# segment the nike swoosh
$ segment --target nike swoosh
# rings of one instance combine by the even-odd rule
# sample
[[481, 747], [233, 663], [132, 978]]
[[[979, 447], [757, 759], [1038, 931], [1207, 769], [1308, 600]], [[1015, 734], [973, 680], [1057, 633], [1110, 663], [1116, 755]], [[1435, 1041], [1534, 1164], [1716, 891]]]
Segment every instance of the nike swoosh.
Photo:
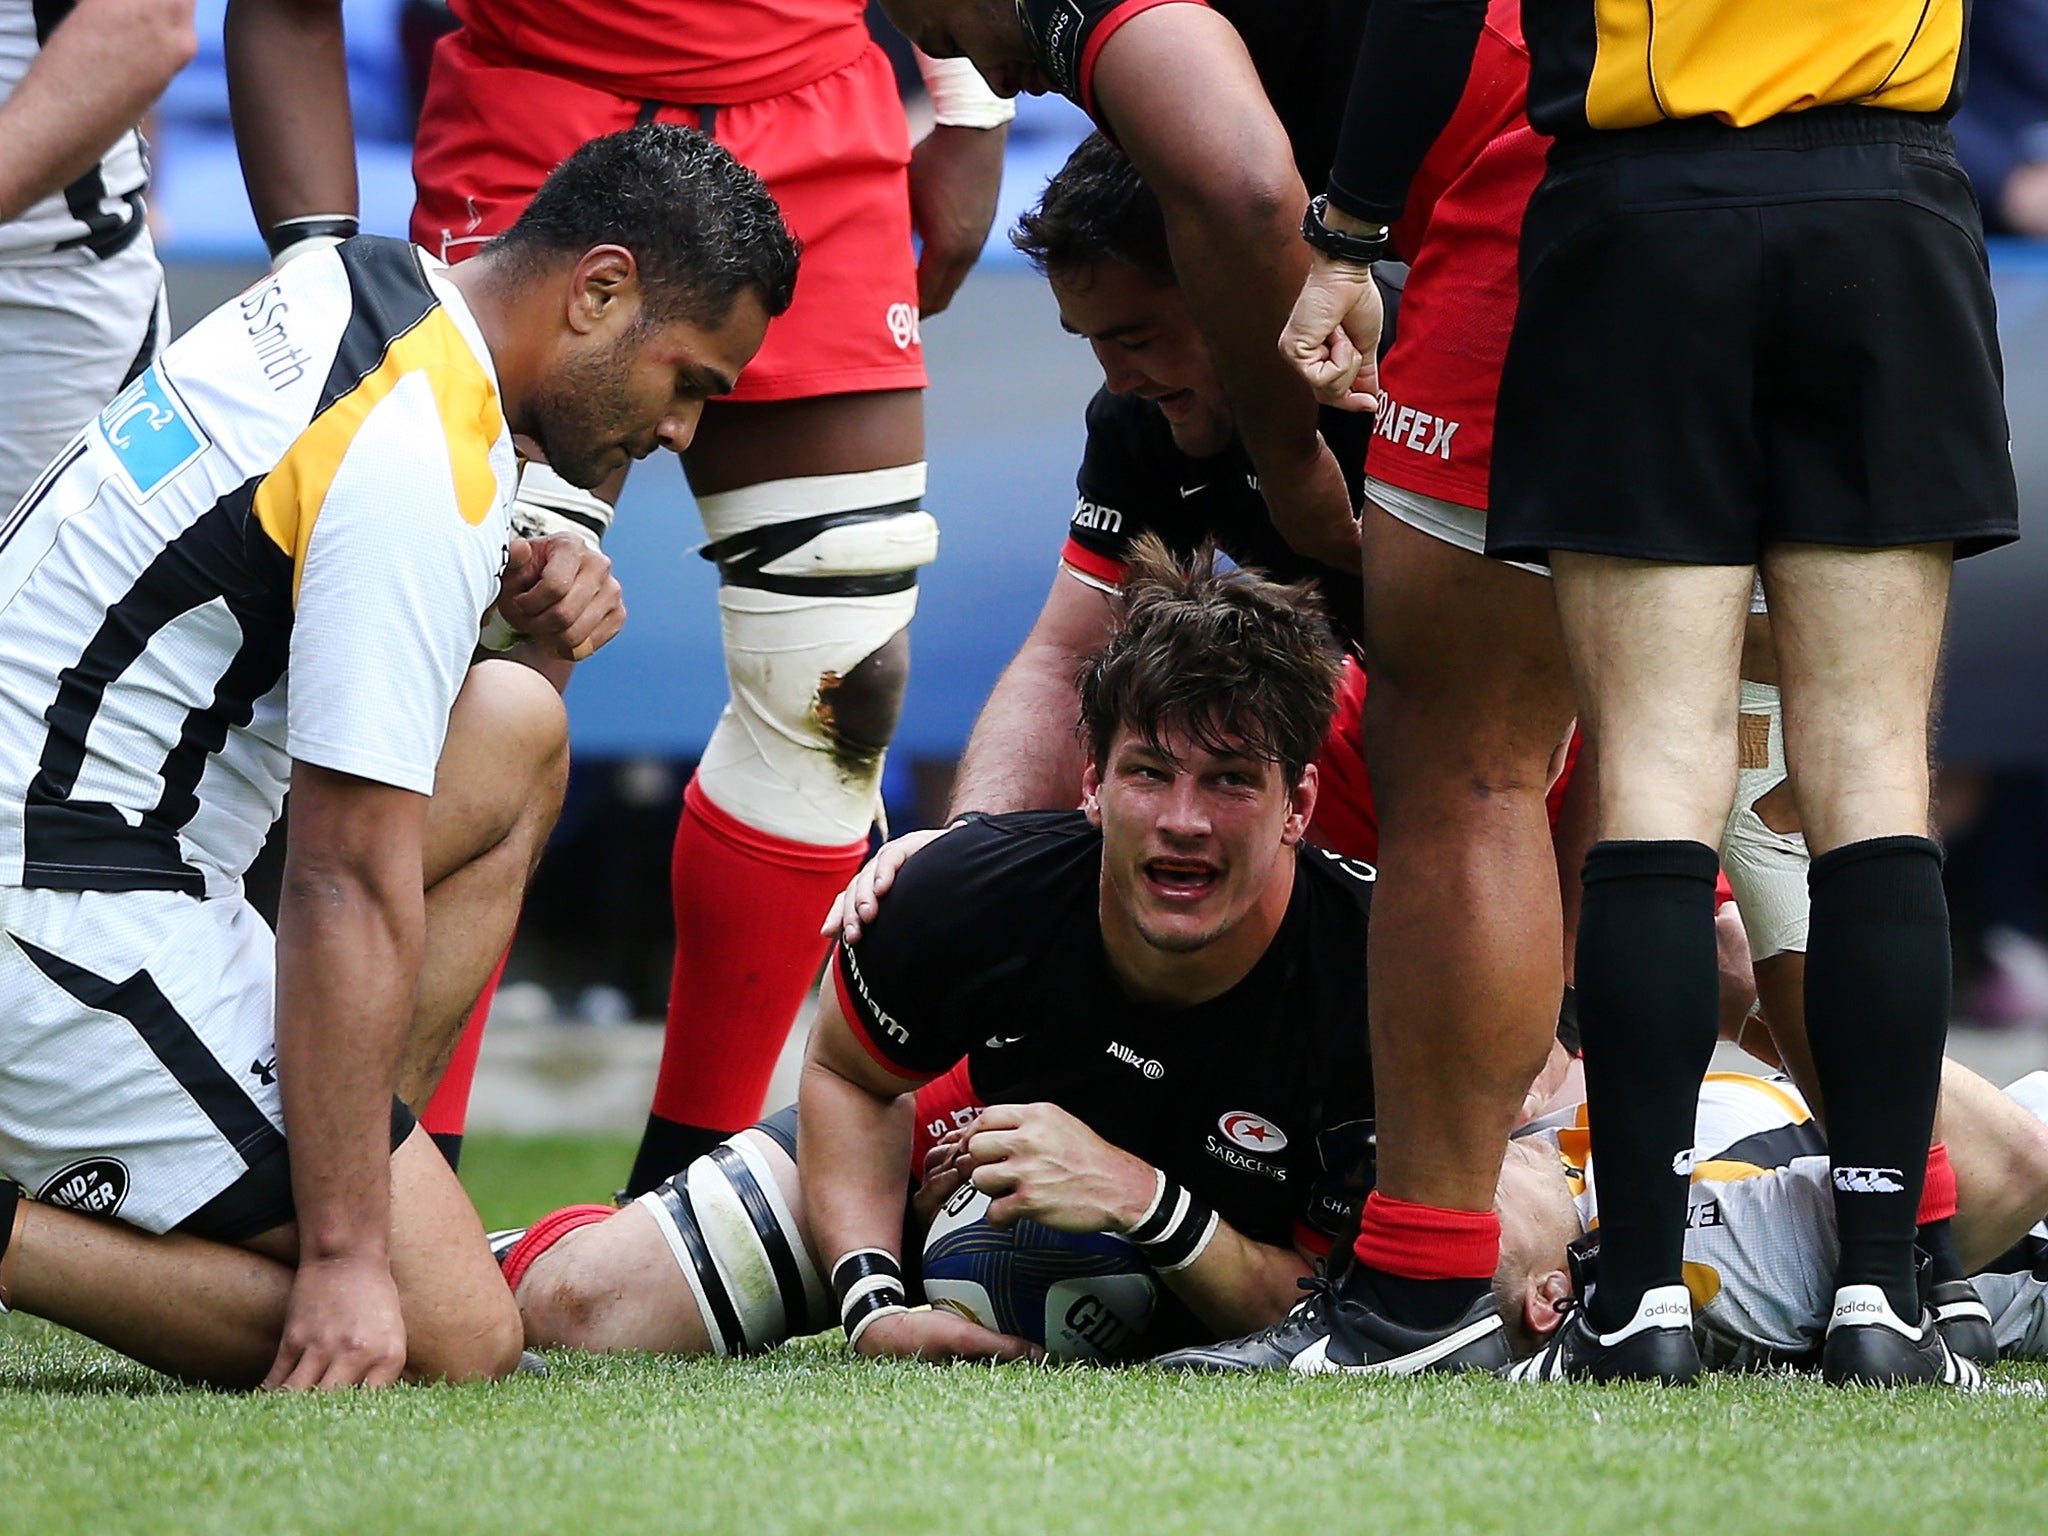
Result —
[[1375, 1374], [1398, 1375], [1415, 1374], [1502, 1327], [1501, 1320], [1496, 1316], [1484, 1318], [1438, 1340], [1425, 1348], [1387, 1361], [1345, 1364], [1328, 1360], [1328, 1335], [1316, 1340], [1288, 1363], [1291, 1373], [1307, 1375], [1334, 1374]]
[[1019, 1042], [1026, 1037], [1021, 1036], [1001, 1037], [991, 1036], [985, 1042], [985, 1046], [990, 1049], [1000, 1049]]
[[1190, 487], [1179, 487], [1179, 495], [1185, 499], [1206, 489], [1206, 483]]

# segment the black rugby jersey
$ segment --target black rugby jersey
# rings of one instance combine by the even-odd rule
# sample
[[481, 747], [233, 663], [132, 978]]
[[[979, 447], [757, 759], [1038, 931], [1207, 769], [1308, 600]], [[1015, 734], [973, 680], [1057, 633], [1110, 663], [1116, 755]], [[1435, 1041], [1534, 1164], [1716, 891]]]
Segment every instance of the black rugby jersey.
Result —
[[873, 1056], [895, 1074], [929, 1080], [966, 1058], [974, 1092], [984, 1104], [1051, 1102], [1073, 1114], [1109, 1142], [1165, 1169], [1246, 1236], [1275, 1246], [1347, 1233], [1370, 1176], [1372, 1089], [1366, 1028], [1365, 939], [1373, 877], [1370, 867], [1304, 846], [1288, 911], [1265, 955], [1234, 989], [1192, 1009], [1161, 1011], [1130, 1001], [1109, 971], [1097, 916], [1102, 837], [1077, 810], [988, 817], [955, 830], [909, 859], [858, 945], [837, 947], [833, 970], [842, 1010]]
[[[1328, 176], [1343, 118], [1343, 106], [1370, 7], [1369, 0], [1210, 0], [1242, 38], [1270, 102], [1288, 135], [1304, 184], [1318, 188]], [[1093, 97], [1092, 72], [1098, 50], [1124, 21], [1161, 3], [1184, 3], [1188, 0], [1022, 0], [1018, 8], [1037, 63], [1057, 88], [1110, 132]]]
[[[1100, 389], [1086, 408], [1087, 441], [1077, 480], [1077, 499], [1062, 557], [1071, 567], [1101, 582], [1121, 583], [1134, 541], [1148, 531], [1158, 534], [1175, 553], [1185, 556], [1209, 538], [1239, 565], [1256, 567], [1280, 581], [1316, 581], [1340, 638], [1355, 642], [1362, 629], [1362, 582], [1355, 576], [1294, 552], [1272, 525], [1250, 457], [1239, 443], [1210, 458], [1187, 456], [1174, 443], [1168, 421], [1155, 403]], [[1320, 412], [1320, 428], [1343, 470], [1353, 506], [1359, 502], [1364, 459], [1373, 424], [1372, 416], [1326, 409]]]

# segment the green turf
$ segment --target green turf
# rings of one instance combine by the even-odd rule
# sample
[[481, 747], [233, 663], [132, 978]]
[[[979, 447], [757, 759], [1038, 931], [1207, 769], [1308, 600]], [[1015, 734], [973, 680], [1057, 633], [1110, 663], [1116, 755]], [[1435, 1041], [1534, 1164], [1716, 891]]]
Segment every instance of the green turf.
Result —
[[[712, 1532], [947, 1533], [1185, 1531], [1211, 1536], [1477, 1530], [1525, 1533], [1938, 1532], [2039, 1529], [2048, 1467], [2048, 1373], [2002, 1367], [2000, 1396], [1840, 1393], [1786, 1379], [1720, 1380], [1698, 1391], [1514, 1388], [1496, 1382], [1192, 1381], [1084, 1370], [881, 1367], [846, 1361], [836, 1346], [811, 1340], [745, 1364], [557, 1356], [549, 1379], [320, 1399], [251, 1398], [182, 1390], [57, 1330], [17, 1317], [0, 1322], [0, 1532], [426, 1532]], [[492, 1221], [520, 1218], [616, 1177], [618, 1145], [587, 1155], [555, 1141], [528, 1147], [479, 1143], [472, 1168]], [[520, 1167], [540, 1199], [520, 1201]]]

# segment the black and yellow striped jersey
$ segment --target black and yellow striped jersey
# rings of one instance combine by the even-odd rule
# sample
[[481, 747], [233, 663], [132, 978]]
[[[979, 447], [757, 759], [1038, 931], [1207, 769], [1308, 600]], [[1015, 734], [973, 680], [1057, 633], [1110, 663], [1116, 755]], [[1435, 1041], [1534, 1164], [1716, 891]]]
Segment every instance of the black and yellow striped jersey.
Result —
[[516, 463], [488, 348], [460, 293], [437, 262], [401, 241], [365, 237], [293, 263], [198, 322], [77, 436], [0, 528], [0, 621], [10, 638], [0, 657], [0, 885], [93, 890], [175, 890], [198, 896], [231, 894], [278, 814], [294, 760], [430, 794], [447, 723], [505, 559]]
[[1562, 139], [1683, 120], [1718, 121], [1738, 128], [1822, 107], [1863, 107], [1946, 118], [1960, 105], [1967, 77], [1966, 33], [1970, 0], [1373, 0], [1328, 187], [1332, 204], [1356, 217], [1391, 222], [1400, 217], [1414, 173], [1456, 109], [1484, 25], [1524, 39], [1530, 57], [1527, 119], [1540, 132]]
[[1666, 120], [1713, 118], [1738, 127], [1821, 106], [1861, 106], [1946, 116], [1958, 105], [1966, 71], [1966, 0], [1571, 0], [1525, 0], [1523, 22], [1531, 58], [1529, 117], [1534, 128], [1553, 135], [1644, 126]]

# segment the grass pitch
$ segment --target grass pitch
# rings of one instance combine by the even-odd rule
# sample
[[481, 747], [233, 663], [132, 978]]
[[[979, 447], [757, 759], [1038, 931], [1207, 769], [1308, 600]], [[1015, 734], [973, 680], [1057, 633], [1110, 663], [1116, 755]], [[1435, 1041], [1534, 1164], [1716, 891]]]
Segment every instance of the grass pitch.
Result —
[[[2038, 1531], [2048, 1490], [2048, 1370], [2003, 1366], [1995, 1395], [1841, 1393], [1787, 1378], [1723, 1379], [1685, 1394], [1628, 1388], [1515, 1389], [1488, 1380], [1402, 1382], [1178, 1380], [1132, 1372], [865, 1365], [818, 1339], [742, 1363], [556, 1356], [550, 1378], [317, 1399], [247, 1398], [183, 1389], [67, 1334], [24, 1318], [0, 1320], [0, 1532], [444, 1533], [639, 1532], [1007, 1533], [1165, 1531], [1201, 1533], [1479, 1531], [1597, 1534]], [[570, 1200], [600, 1197], [628, 1162], [627, 1142], [479, 1140], [464, 1161], [487, 1224], [509, 1224]]]

